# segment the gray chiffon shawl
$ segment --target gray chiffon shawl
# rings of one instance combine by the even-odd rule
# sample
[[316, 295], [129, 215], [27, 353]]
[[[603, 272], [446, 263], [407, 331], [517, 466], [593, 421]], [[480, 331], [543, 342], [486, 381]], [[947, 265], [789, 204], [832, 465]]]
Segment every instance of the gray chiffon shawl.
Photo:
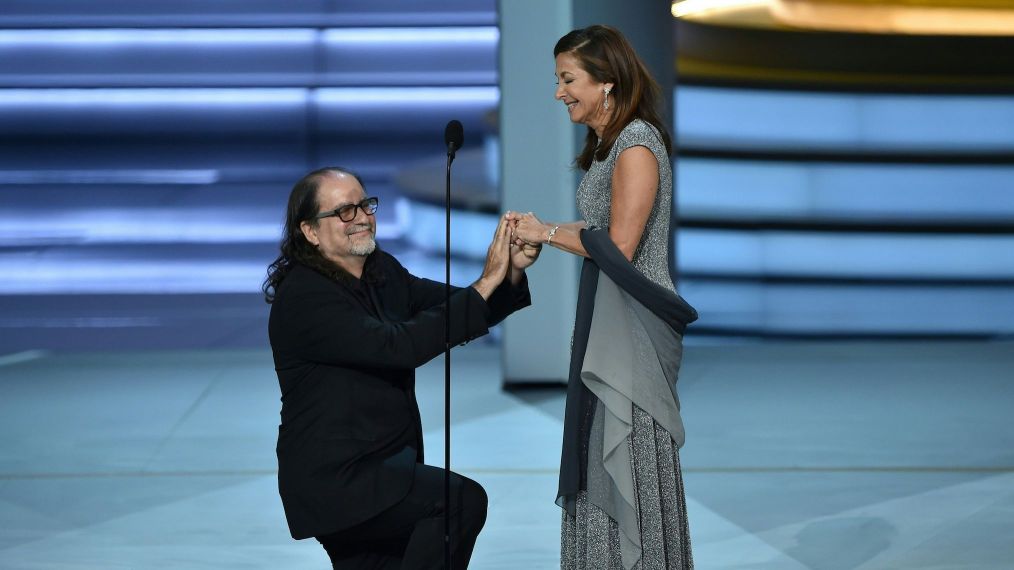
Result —
[[582, 268], [564, 424], [564, 438], [557, 503], [574, 515], [577, 492], [587, 491], [589, 500], [619, 524], [622, 565], [630, 570], [641, 557], [641, 542], [631, 458], [632, 406], [637, 405], [670, 433], [678, 446], [683, 446], [684, 433], [676, 384], [682, 353], [682, 335], [686, 326], [697, 318], [697, 312], [678, 295], [649, 280], [637, 271], [614, 245], [606, 230], [583, 230], [581, 234], [582, 243], [589, 255]]

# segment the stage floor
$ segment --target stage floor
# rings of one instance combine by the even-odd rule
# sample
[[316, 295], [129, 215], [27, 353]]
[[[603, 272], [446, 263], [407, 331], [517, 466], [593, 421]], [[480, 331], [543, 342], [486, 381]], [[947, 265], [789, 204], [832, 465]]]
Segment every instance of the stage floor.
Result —
[[[796, 569], [1010, 568], [1014, 557], [1014, 403], [1014, 343], [838, 342], [688, 346], [680, 386], [688, 442], [682, 453], [695, 561], [698, 568]], [[276, 489], [274, 443], [278, 414], [278, 390], [269, 351], [240, 349], [209, 351], [56, 352], [28, 351], [0, 357], [0, 569], [327, 569], [323, 550], [313, 541], [290, 540]], [[476, 342], [455, 352], [453, 464], [487, 488], [491, 501], [487, 525], [476, 546], [473, 569], [518, 569], [558, 568], [560, 512], [554, 504], [564, 397], [562, 387], [503, 391], [499, 385], [500, 351], [494, 342]], [[420, 369], [419, 388], [429, 463], [442, 463], [442, 358]]]

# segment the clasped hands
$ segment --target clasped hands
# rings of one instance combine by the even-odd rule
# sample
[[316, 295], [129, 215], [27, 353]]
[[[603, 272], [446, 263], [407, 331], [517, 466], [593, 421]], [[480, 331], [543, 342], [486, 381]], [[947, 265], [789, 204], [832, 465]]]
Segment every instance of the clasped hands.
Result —
[[483, 274], [472, 286], [487, 300], [494, 290], [507, 277], [515, 284], [519, 283], [525, 269], [532, 265], [539, 257], [545, 237], [544, 225], [531, 213], [524, 214], [509, 211], [501, 217], [492, 241], [488, 249]]

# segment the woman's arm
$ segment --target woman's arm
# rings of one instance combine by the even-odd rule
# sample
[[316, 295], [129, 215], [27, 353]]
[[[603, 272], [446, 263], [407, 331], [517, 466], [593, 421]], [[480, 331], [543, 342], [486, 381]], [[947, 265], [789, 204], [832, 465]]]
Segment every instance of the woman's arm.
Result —
[[[564, 223], [546, 223], [541, 221], [532, 213], [517, 214], [517, 225], [514, 231], [514, 239], [516, 244], [549, 244], [566, 252], [581, 256], [587, 257], [587, 253], [581, 243], [580, 232], [587, 224], [583, 221]], [[554, 232], [551, 239], [550, 232]]]
[[655, 155], [645, 146], [632, 146], [619, 154], [612, 176], [611, 204], [609, 234], [611, 239], [630, 262], [640, 242], [657, 195], [659, 180], [659, 168]]
[[[612, 188], [609, 233], [614, 245], [631, 261], [641, 239], [657, 195], [659, 179], [658, 163], [653, 153], [645, 146], [633, 146], [620, 153], [613, 172], [611, 183]], [[522, 242], [548, 244], [567, 252], [585, 257], [589, 256], [580, 241], [580, 231], [586, 227], [585, 221], [558, 224], [541, 222], [533, 213], [515, 214], [514, 243]]]

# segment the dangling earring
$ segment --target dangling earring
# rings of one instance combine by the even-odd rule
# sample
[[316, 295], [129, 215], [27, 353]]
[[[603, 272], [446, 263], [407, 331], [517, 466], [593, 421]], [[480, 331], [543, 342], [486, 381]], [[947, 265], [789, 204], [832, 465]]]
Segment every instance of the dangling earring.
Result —
[[603, 91], [605, 96], [603, 106], [604, 110], [609, 110], [609, 101], [608, 97], [610, 93], [611, 89], [610, 87], [605, 87]]

